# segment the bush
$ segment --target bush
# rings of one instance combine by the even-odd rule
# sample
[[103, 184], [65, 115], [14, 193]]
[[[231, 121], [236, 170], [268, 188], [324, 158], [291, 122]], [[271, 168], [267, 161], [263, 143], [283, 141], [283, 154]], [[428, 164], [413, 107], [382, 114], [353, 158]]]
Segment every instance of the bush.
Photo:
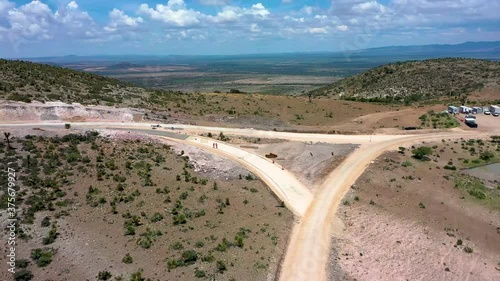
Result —
[[471, 196], [476, 197], [476, 198], [481, 200], [486, 199], [486, 194], [483, 192], [479, 190], [471, 189], [468, 192]]
[[443, 169], [449, 170], [453, 170], [453, 171], [457, 170], [456, 166], [452, 165], [447, 165], [443, 167], [445, 168]]
[[470, 247], [466, 246], [465, 248], [464, 246], [464, 251], [467, 253], [473, 253], [473, 249]]
[[13, 277], [15, 281], [27, 281], [32, 280], [34, 276], [31, 271], [30, 271], [26, 269], [22, 269], [14, 273]]
[[180, 242], [175, 242], [175, 243], [170, 245], [170, 248], [176, 250], [180, 250], [184, 249], [184, 247], [182, 243]]
[[20, 260], [16, 260], [16, 267], [23, 268], [27, 268], [30, 263], [30, 261], [26, 259], [18, 259]]
[[100, 280], [109, 280], [112, 276], [112, 274], [110, 272], [106, 271], [102, 271], [98, 273], [97, 279]]
[[412, 150], [413, 155], [411, 156], [414, 158], [422, 161], [426, 161], [430, 160], [428, 156], [431, 155], [432, 155], [433, 151], [432, 148], [423, 146]]
[[488, 161], [495, 157], [495, 156], [492, 152], [488, 151], [486, 151], [480, 154], [480, 159], [485, 160], [483, 161]]
[[128, 252], [124, 257], [123, 256], [122, 262], [126, 264], [129, 264], [133, 263], [133, 259]]
[[43, 218], [41, 222], [41, 226], [44, 227], [48, 227], [50, 224], [50, 218], [47, 216]]
[[192, 250], [186, 250], [188, 251], [184, 251], [182, 254], [183, 263], [186, 265], [190, 265], [195, 263], [196, 262], [198, 258], [198, 254], [196, 251]]
[[218, 273], [222, 273], [227, 270], [227, 267], [224, 261], [220, 260], [218, 260], [216, 265]]
[[154, 214], [151, 218], [151, 222], [153, 223], [161, 221], [164, 218], [163, 215], [157, 212], [157, 213]]
[[67, 123], [65, 125], [65, 129], [70, 129], [71, 128], [71, 124]]
[[403, 167], [409, 167], [414, 165], [409, 161], [404, 161], [402, 164]]
[[52, 258], [55, 250], [47, 248], [41, 249], [37, 248], [39, 249], [33, 249], [31, 252], [31, 257], [39, 267], [44, 267], [48, 265], [52, 262]]
[[421, 202], [419, 204], [419, 208], [424, 209], [426, 208], [424, 204]]
[[195, 277], [199, 278], [203, 278], [206, 277], [206, 272], [202, 270], [196, 269], [195, 272]]

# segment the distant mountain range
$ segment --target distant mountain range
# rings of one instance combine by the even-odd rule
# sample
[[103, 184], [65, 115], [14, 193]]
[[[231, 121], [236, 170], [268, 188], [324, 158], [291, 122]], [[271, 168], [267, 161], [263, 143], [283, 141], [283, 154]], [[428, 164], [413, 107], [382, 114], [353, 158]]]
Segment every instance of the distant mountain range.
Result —
[[403, 60], [436, 58], [443, 57], [460, 57], [477, 58], [495, 60], [500, 60], [500, 41], [495, 41], [491, 42], [469, 42], [453, 45], [439, 45], [399, 46], [392, 46], [340, 52], [281, 53], [269, 54], [222, 55], [203, 55], [195, 56], [191, 55], [187, 56], [181, 55], [111, 55], [79, 56], [75, 55], [56, 57], [22, 58], [25, 60], [37, 62], [60, 64], [75, 63], [90, 63], [95, 62], [104, 63], [110, 65], [125, 62], [145, 64], [149, 62], [174, 63], [178, 64], [196, 61], [214, 61], [237, 60], [246, 58], [278, 60], [285, 58], [301, 59], [316, 58], [345, 59], [347, 56], [355, 58], [371, 57], [386, 58], [392, 62], [395, 58]]

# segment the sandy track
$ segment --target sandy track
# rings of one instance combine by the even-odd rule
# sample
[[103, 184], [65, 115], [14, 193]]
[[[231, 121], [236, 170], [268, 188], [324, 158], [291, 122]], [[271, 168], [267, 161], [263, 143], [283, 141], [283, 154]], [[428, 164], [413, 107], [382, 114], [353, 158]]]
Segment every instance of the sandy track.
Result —
[[458, 134], [454, 132], [446, 133], [403, 138], [369, 145], [364, 145], [352, 154], [326, 178], [321, 186], [315, 194], [314, 200], [299, 224], [295, 228], [292, 234], [286, 256], [281, 271], [280, 280], [293, 281], [324, 281], [327, 277], [326, 266], [329, 255], [333, 221], [340, 202], [352, 185], [374, 159], [386, 151], [395, 149], [399, 146], [405, 146], [425, 141], [464, 137], [482, 137], [474, 132]]
[[[292, 174], [286, 170], [282, 170], [281, 166], [277, 165], [262, 157], [230, 145], [211, 139], [200, 137], [196, 137], [192, 136], [185, 140], [174, 139], [163, 137], [169, 140], [197, 147], [211, 153], [216, 154], [240, 163], [263, 180], [279, 199], [283, 201], [288, 208], [296, 215], [300, 217], [304, 215], [311, 202], [313, 197], [310, 191]], [[212, 146], [213, 143], [217, 143], [219, 148], [215, 149]]]

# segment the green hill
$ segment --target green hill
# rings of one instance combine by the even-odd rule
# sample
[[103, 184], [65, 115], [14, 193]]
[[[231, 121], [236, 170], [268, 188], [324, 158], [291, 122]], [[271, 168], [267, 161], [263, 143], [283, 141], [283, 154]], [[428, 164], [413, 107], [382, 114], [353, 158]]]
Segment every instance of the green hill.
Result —
[[15, 60], [6, 60], [0, 59], [0, 98], [28, 102], [33, 100], [42, 101], [55, 101], [57, 100], [70, 103], [75, 102], [86, 104], [106, 104], [110, 105], [119, 104], [124, 105], [135, 104], [143, 98], [147, 94], [147, 90], [113, 79], [89, 73], [48, 65]]
[[443, 97], [461, 97], [486, 87], [500, 87], [500, 63], [491, 61], [483, 60], [455, 58], [445, 58], [420, 61], [399, 62], [378, 67], [358, 75], [338, 81], [332, 84], [307, 93], [314, 96], [326, 96], [340, 99], [391, 103], [396, 102], [410, 103], [416, 101], [428, 100]]

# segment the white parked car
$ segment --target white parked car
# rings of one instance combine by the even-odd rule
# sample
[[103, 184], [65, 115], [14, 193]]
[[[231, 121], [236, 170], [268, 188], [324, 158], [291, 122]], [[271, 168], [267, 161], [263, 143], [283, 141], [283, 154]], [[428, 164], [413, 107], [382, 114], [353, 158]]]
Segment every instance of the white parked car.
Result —
[[496, 117], [500, 116], [500, 114], [496, 112], [492, 114], [494, 115], [492, 116]]
[[485, 116], [486, 115], [490, 115], [492, 113], [489, 111], [484, 111]]

